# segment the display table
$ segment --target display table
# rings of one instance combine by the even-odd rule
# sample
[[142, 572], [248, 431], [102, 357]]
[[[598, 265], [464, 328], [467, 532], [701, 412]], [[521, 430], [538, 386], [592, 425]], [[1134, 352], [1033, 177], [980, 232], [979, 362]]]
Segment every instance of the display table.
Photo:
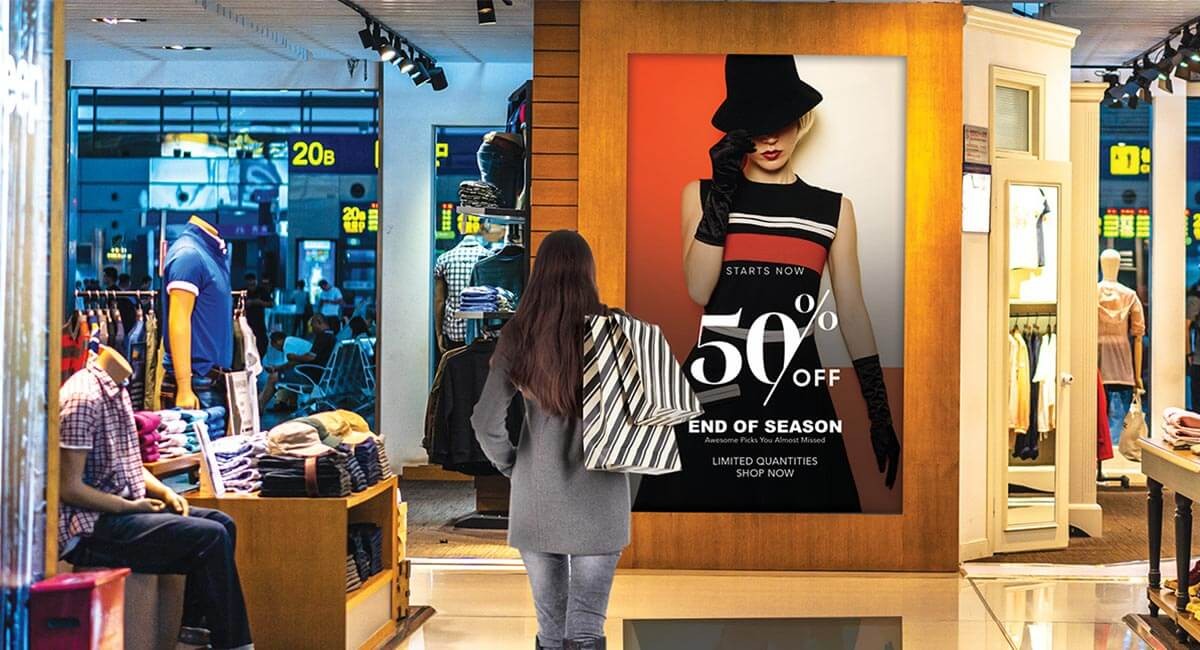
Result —
[[[397, 504], [397, 478], [391, 477], [362, 492], [343, 498], [265, 498], [254, 495], [213, 496], [208, 481], [203, 481], [202, 495], [188, 499], [195, 506], [218, 509], [233, 517], [237, 527], [237, 563], [256, 647], [266, 648], [374, 648], [395, 635], [403, 613], [407, 612], [407, 594], [400, 579], [403, 568], [399, 562], [398, 531], [404, 527]], [[384, 569], [353, 592], [346, 593], [347, 529], [353, 523], [373, 523], [383, 530]]]
[[[1154, 439], [1140, 438], [1138, 444], [1142, 451], [1142, 471], [1147, 478], [1148, 498], [1149, 573], [1147, 591], [1150, 615], [1157, 616], [1160, 610], [1175, 622], [1179, 640], [1200, 640], [1200, 621], [1185, 608], [1189, 602], [1188, 587], [1189, 566], [1191, 553], [1192, 502], [1200, 498], [1200, 458], [1187, 450], [1177, 451]], [[1160, 569], [1164, 486], [1175, 492], [1175, 513], [1174, 518], [1176, 558], [1178, 586], [1174, 593], [1161, 587]]]

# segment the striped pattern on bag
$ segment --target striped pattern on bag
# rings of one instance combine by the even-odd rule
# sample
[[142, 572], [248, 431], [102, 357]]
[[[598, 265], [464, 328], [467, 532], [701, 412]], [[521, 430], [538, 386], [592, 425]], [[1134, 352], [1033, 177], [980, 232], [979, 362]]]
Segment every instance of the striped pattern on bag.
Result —
[[647, 474], [661, 474], [680, 471], [681, 464], [673, 426], [697, 416], [703, 411], [674, 359], [659, 328], [621, 314], [589, 317], [584, 338], [583, 416], [584, 424], [583, 441], [586, 468], [597, 470]]

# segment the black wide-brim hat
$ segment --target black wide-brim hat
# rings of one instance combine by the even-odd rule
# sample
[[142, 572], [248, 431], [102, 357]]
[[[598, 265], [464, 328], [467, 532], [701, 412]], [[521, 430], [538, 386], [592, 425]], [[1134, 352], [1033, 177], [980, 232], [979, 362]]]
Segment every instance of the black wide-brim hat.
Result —
[[793, 55], [747, 55], [731, 54], [726, 56], [725, 65], [726, 98], [713, 115], [711, 122], [717, 129], [726, 132], [742, 129], [753, 135], [761, 135], [775, 132], [812, 110], [823, 98], [820, 92], [799, 78]]

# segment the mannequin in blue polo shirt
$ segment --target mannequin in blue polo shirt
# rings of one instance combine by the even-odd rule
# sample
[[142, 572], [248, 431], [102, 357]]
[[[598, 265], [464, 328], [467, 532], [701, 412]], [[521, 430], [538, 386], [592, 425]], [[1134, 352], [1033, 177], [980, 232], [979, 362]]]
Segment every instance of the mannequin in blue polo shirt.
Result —
[[224, 384], [214, 371], [231, 366], [233, 353], [232, 304], [229, 264], [225, 243], [220, 237], [216, 228], [194, 215], [181, 235], [171, 246], [165, 258], [164, 277], [168, 303], [165, 328], [167, 333], [164, 360], [164, 398], [174, 393], [174, 406], [187, 409], [206, 408], [224, 404]]

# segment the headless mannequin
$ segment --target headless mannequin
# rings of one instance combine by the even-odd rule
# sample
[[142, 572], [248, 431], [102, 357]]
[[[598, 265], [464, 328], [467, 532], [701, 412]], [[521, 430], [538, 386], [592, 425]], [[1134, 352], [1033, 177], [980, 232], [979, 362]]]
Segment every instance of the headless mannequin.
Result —
[[[191, 318], [197, 296], [180, 289], [175, 289], [168, 292], [169, 326], [168, 335], [172, 352], [171, 357], [177, 390], [175, 400], [175, 407], [186, 409], [195, 409], [200, 407], [200, 402], [193, 390], [192, 385], [191, 349], [192, 344]], [[191, 216], [189, 223], [197, 226], [215, 237], [219, 237], [217, 229], [213, 226], [197, 216]]]
[[[1120, 284], [1117, 279], [1120, 265], [1120, 253], [1113, 249], [1105, 249], [1100, 256], [1100, 265], [1103, 283]], [[1132, 346], [1133, 370], [1136, 383], [1136, 389], [1140, 392], [1144, 390], [1142, 374], [1144, 347], [1139, 337]]]
[[[435, 318], [434, 322], [436, 342], [440, 352], [444, 354], [447, 350], [443, 330], [446, 307], [449, 290], [445, 278], [439, 277], [435, 280], [434, 294]], [[482, 222], [478, 235], [489, 247], [493, 244], [507, 238], [507, 227]]]

